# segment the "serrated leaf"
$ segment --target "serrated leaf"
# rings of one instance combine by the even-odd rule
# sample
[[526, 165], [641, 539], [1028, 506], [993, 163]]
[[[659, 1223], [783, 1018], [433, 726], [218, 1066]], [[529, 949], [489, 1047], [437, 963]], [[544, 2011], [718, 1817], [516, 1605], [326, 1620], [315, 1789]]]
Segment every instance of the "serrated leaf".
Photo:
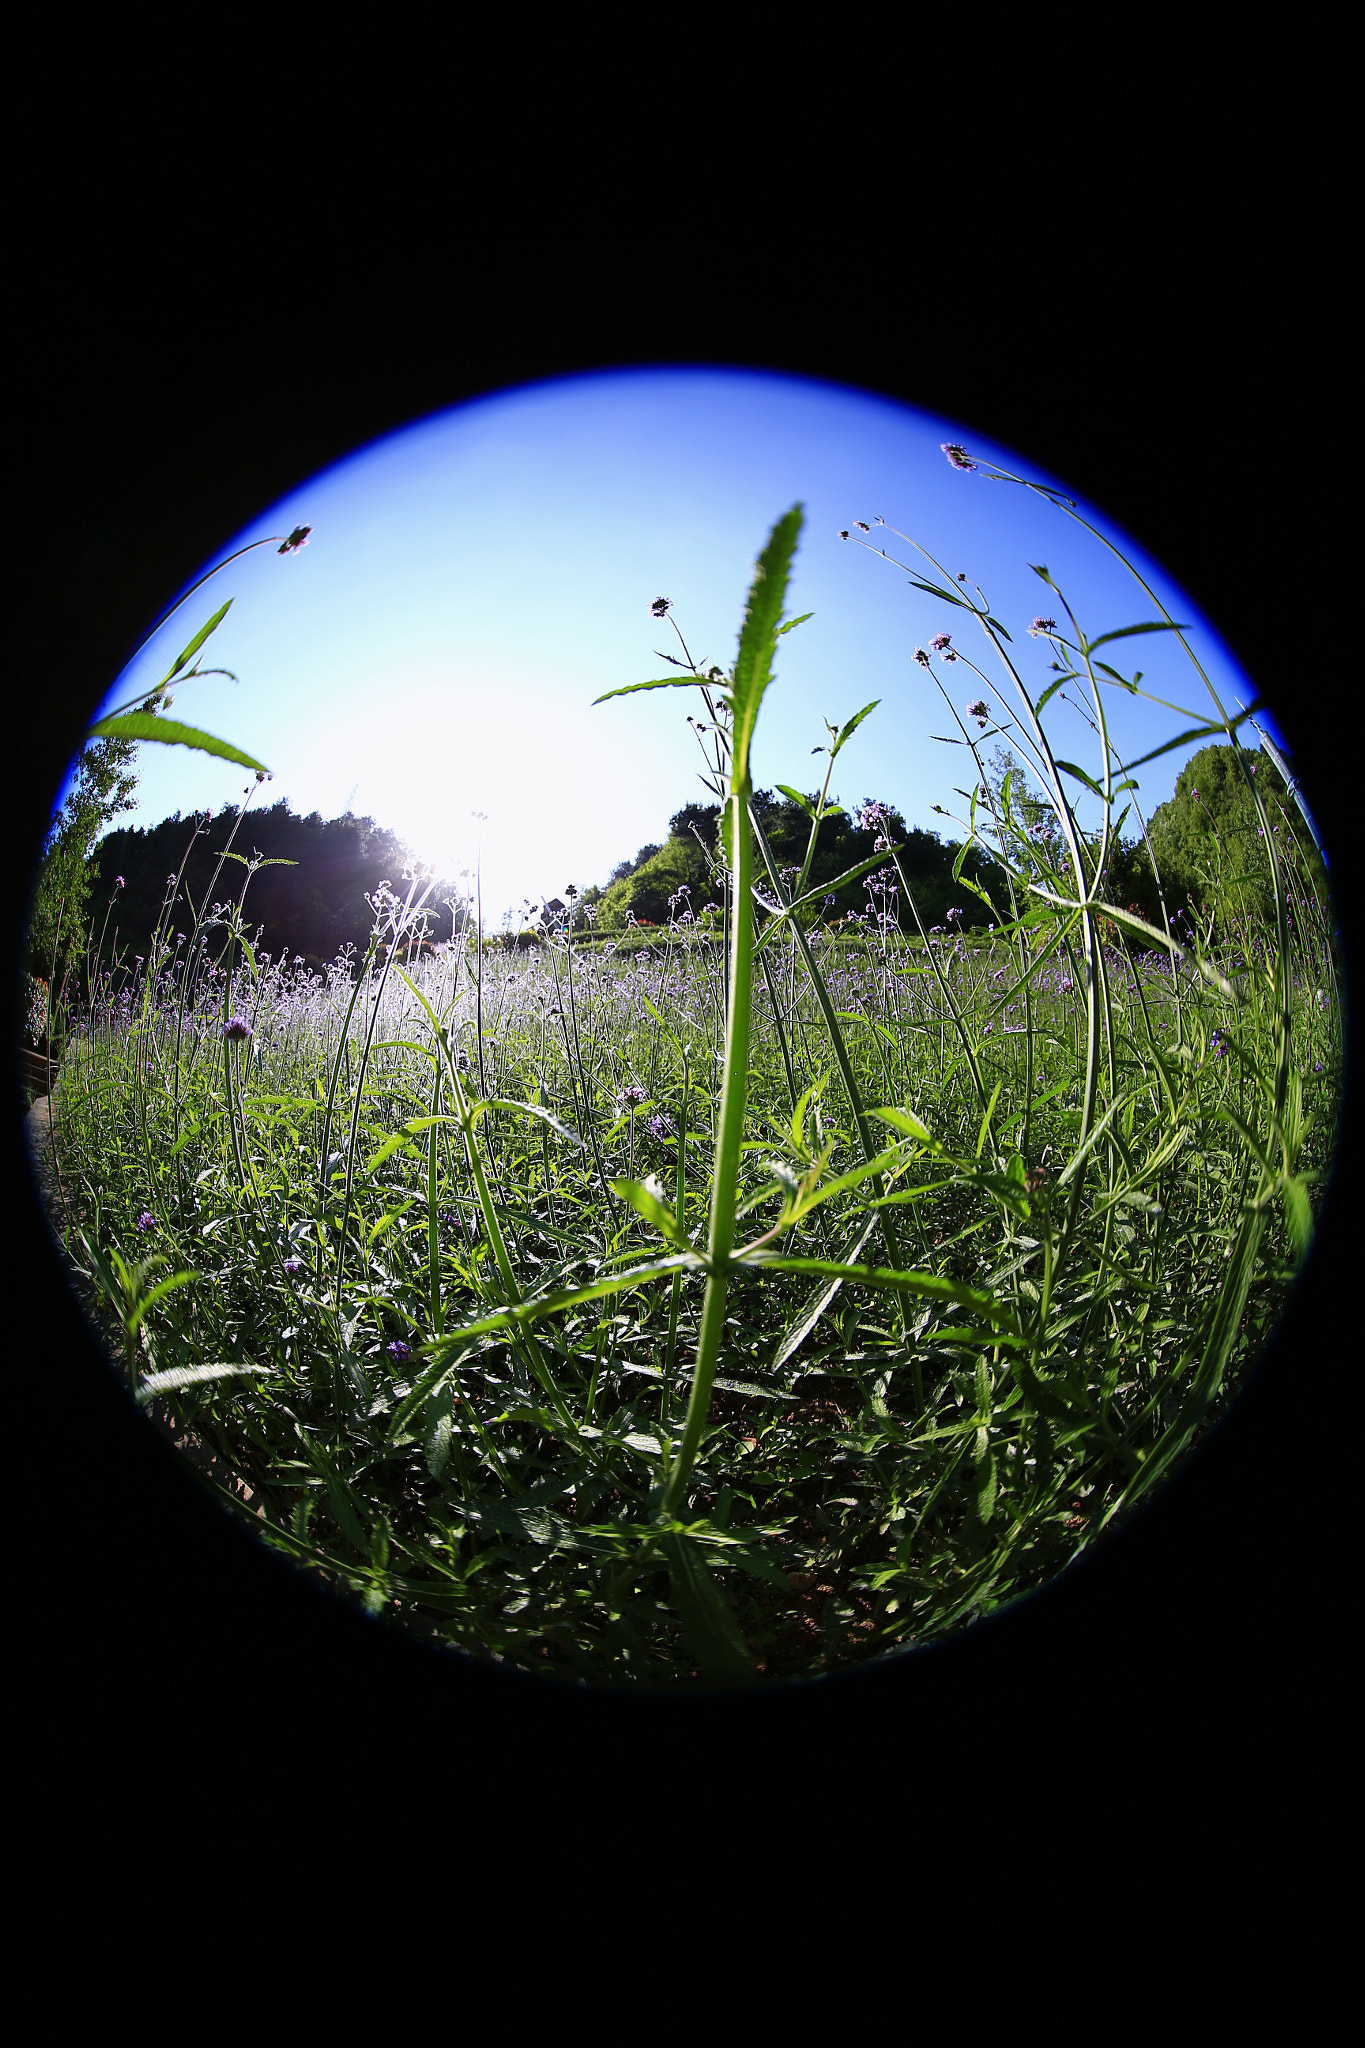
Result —
[[173, 1368], [149, 1375], [140, 1382], [135, 1398], [140, 1403], [162, 1392], [175, 1390], [192, 1385], [207, 1383], [238, 1376], [269, 1374], [273, 1369], [263, 1365], [222, 1363]]
[[1102, 644], [1122, 638], [1162, 631], [1186, 631], [1191, 629], [1187, 626], [1177, 625], [1168, 621], [1142, 623], [1104, 633], [1094, 640], [1085, 642], [1086, 653], [1091, 653]]
[[914, 1114], [899, 1108], [872, 1108], [868, 1113], [908, 1136], [930, 1145], [935, 1143], [930, 1132]]
[[691, 1250], [689, 1242], [664, 1198], [664, 1190], [656, 1177], [651, 1175], [643, 1183], [627, 1179], [612, 1179], [608, 1184], [615, 1193], [671, 1242], [683, 1250]]
[[680, 677], [655, 679], [616, 688], [591, 701], [594, 706], [619, 696], [664, 688], [701, 687], [708, 680], [703, 676], [684, 676]]
[[268, 773], [265, 764], [227, 742], [200, 730], [162, 716], [141, 712], [128, 712], [96, 721], [87, 732], [87, 739], [110, 738], [183, 745], [238, 764], [261, 773]]
[[840, 731], [830, 750], [831, 760], [836, 756], [842, 747], [871, 712], [876, 709], [882, 700], [873, 700], [847, 721]]
[[196, 635], [176, 659], [158, 687], [162, 687], [173, 680], [188, 661], [195, 655], [221, 622], [233, 602], [230, 598]]
[[771, 679], [775, 639], [803, 517], [803, 506], [796, 504], [776, 522], [756, 566], [742, 622], [731, 690], [733, 710], [732, 755], [732, 784], [737, 787], [747, 780], [750, 748], [761, 702]]
[[1057, 758], [1056, 763], [1057, 767], [1079, 781], [1104, 801], [1104, 792], [1087, 773], [1073, 763]]
[[812, 820], [816, 815], [815, 807], [802, 793], [787, 785], [778, 782], [775, 786], [780, 793], [799, 806]]

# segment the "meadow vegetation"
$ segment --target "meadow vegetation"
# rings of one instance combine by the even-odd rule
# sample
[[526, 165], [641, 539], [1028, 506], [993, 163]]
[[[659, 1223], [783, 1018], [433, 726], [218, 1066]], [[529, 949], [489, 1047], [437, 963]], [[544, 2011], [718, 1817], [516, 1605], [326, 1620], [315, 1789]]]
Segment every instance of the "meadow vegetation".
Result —
[[[369, 931], [325, 967], [263, 948], [250, 918], [259, 863], [222, 844], [179, 931], [173, 915], [193, 848], [183, 847], [143, 958], [91, 953], [58, 1004], [65, 1057], [55, 1148], [64, 1239], [131, 1394], [251, 1486], [258, 1536], [372, 1612], [468, 1655], [578, 1683], [692, 1688], [806, 1678], [949, 1633], [1048, 1579], [1138, 1505], [1220, 1416], [1285, 1304], [1330, 1169], [1343, 1051], [1338, 966], [1325, 875], [1295, 809], [1149, 590], [1142, 620], [1089, 637], [1042, 568], [1054, 617], [1033, 620], [1057, 679], [1036, 692], [1004, 623], [921, 551], [916, 583], [981, 638], [982, 668], [945, 632], [914, 657], [939, 683], [966, 784], [949, 849], [880, 802], [834, 811], [834, 768], [876, 706], [829, 727], [823, 790], [754, 792], [750, 749], [783, 634], [802, 512], [776, 522], [755, 570], [732, 669], [697, 672], [688, 656], [645, 685], [690, 690], [710, 797], [600, 891], [549, 899], [527, 944], [492, 943], [461, 904], [432, 948], [426, 877], [368, 889]], [[1099, 658], [1152, 631], [1176, 636], [1209, 703], [1183, 716], [1212, 746], [1185, 770], [1165, 836], [1134, 818], [1138, 785], [1109, 740], [1105, 698], [1142, 683]], [[1078, 698], [1095, 740], [1089, 769], [1057, 758], [1042, 713], [1065, 686]], [[1240, 825], [1179, 850], [1187, 789], [1215, 786]], [[1067, 785], [1097, 800], [1099, 824], [1082, 831]]]

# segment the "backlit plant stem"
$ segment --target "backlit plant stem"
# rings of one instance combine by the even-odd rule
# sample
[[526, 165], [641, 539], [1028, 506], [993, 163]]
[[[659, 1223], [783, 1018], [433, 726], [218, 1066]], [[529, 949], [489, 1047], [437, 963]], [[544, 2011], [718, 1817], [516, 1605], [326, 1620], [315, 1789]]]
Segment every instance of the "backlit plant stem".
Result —
[[665, 1516], [677, 1515], [696, 1455], [709, 1405], [723, 1331], [728, 1284], [728, 1267], [733, 1247], [747, 1086], [752, 1007], [753, 885], [753, 839], [749, 816], [752, 785], [746, 763], [731, 779], [728, 816], [732, 897], [725, 1058], [713, 1178], [708, 1243], [708, 1274], [701, 1315], [693, 1382], [681, 1441], [666, 1484], [662, 1505]]

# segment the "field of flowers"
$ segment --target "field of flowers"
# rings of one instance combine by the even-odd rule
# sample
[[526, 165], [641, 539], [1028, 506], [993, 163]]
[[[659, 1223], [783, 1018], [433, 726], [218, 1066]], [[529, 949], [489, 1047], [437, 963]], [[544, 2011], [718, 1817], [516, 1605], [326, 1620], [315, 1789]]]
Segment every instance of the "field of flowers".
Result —
[[[370, 951], [320, 974], [255, 953], [247, 920], [250, 862], [235, 902], [205, 902], [189, 942], [93, 972], [70, 1029], [56, 1150], [65, 1237], [132, 1393], [251, 1486], [258, 1535], [372, 1611], [460, 1652], [581, 1683], [713, 1686], [811, 1676], [955, 1630], [1047, 1579], [1142, 1500], [1222, 1412], [1283, 1306], [1331, 1160], [1342, 1047], [1333, 937], [1325, 910], [1286, 851], [1266, 850], [1278, 921], [1211, 947], [1212, 928], [1158, 931], [1103, 897], [1107, 837], [1078, 831], [1023, 684], [1022, 734], [1035, 742], [1056, 828], [1041, 836], [982, 780], [983, 829], [1011, 875], [1012, 909], [986, 937], [901, 929], [908, 890], [889, 841], [877, 844], [868, 914], [829, 929], [800, 872], [777, 869], [749, 804], [748, 749], [777, 642], [800, 513], [792, 509], [762, 555], [732, 672], [686, 678], [706, 705], [727, 821], [717, 933], [676, 903], [670, 926], [603, 943], [562, 918], [521, 950], [469, 937], [422, 951], [422, 882], [376, 892]], [[1091, 643], [1037, 620], [1101, 707]]]

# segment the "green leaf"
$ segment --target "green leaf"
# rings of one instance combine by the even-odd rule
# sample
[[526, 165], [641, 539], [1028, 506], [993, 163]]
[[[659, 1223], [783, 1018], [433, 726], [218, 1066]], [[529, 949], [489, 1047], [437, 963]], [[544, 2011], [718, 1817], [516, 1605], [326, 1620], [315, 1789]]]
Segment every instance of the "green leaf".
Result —
[[762, 699], [771, 679], [773, 652], [793, 559], [803, 520], [803, 507], [797, 503], [775, 525], [756, 566], [742, 623], [731, 691], [733, 707], [732, 759], [732, 786], [738, 787], [748, 780], [749, 751]]
[[1132, 770], [1194, 740], [1211, 737], [1225, 737], [1225, 729], [1222, 725], [1206, 724], [1183, 731], [1173, 739], [1145, 755], [1123, 764], [1120, 773], [1127, 774]]
[[1117, 629], [1103, 634], [1093, 641], [1084, 642], [1086, 653], [1093, 653], [1096, 648], [1111, 641], [1148, 633], [1168, 631], [1186, 631], [1191, 629], [1187, 626], [1180, 626], [1168, 621], [1142, 623], [1122, 629]]
[[813, 613], [807, 613], [793, 619], [778, 627], [776, 631], [775, 637], [780, 637], [794, 629], [814, 615]]
[[1058, 758], [1056, 762], [1057, 767], [1079, 781], [1104, 801], [1104, 791], [1095, 783], [1093, 779], [1076, 765]]
[[1003, 1085], [1003, 1076], [996, 1083], [982, 1119], [975, 1152], [975, 1156], [979, 1161], [987, 1134], [989, 1130], [993, 1113]]
[[974, 1309], [986, 1319], [1018, 1335], [1018, 1326], [1012, 1309], [979, 1290], [929, 1272], [895, 1270], [809, 1258], [787, 1257], [760, 1251], [734, 1263], [758, 1268], [826, 1275], [888, 1291], [912, 1292]]
[[794, 1150], [802, 1157], [810, 1157], [804, 1141], [804, 1129], [805, 1117], [812, 1100], [822, 1094], [829, 1079], [828, 1070], [803, 1092], [796, 1105], [790, 1127]]
[[246, 1376], [272, 1372], [273, 1368], [257, 1364], [241, 1364], [219, 1363], [168, 1369], [145, 1377], [139, 1384], [135, 1398], [140, 1403], [162, 1392], [237, 1376]]
[[182, 1271], [160, 1282], [141, 1299], [127, 1323], [128, 1336], [132, 1336], [150, 1309], [173, 1290], [203, 1277], [196, 1271]]
[[1312, 1235], [1312, 1216], [1303, 1177], [1288, 1177], [1284, 1183], [1283, 1190], [1286, 1224], [1297, 1259], [1301, 1260], [1309, 1247]]
[[735, 1617], [716, 1585], [699, 1544], [680, 1530], [662, 1537], [661, 1546], [668, 1561], [672, 1597], [689, 1644], [708, 1680], [717, 1685], [753, 1684], [757, 1675]]
[[395, 1152], [400, 1149], [411, 1155], [416, 1153], [416, 1149], [409, 1141], [405, 1133], [400, 1132], [392, 1135], [381, 1144], [361, 1169], [362, 1176], [369, 1176]]
[[234, 762], [261, 773], [268, 773], [265, 764], [227, 742], [180, 722], [144, 712], [129, 712], [97, 721], [89, 728], [87, 739], [109, 738], [177, 744]]
[[793, 802], [808, 816], [814, 819], [816, 815], [815, 807], [802, 793], [787, 785], [779, 783], [775, 785], [779, 792]]
[[929, 1131], [916, 1116], [905, 1110], [897, 1108], [873, 1108], [867, 1113], [885, 1122], [905, 1135], [913, 1138], [926, 1145], [934, 1146], [936, 1142]]
[[976, 1464], [975, 1506], [978, 1517], [984, 1525], [990, 1521], [995, 1505], [997, 1489], [997, 1476], [996, 1461], [988, 1442], [983, 1443], [979, 1440], [988, 1438], [985, 1429], [978, 1432], [978, 1453]]
[[587, 1150], [586, 1141], [549, 1111], [541, 1106], [511, 1099], [487, 1098], [473, 1105], [471, 1109], [471, 1123], [476, 1122], [487, 1110], [496, 1109], [524, 1114], [537, 1118], [547, 1124], [559, 1135], [581, 1150]]
[[840, 731], [830, 750], [831, 761], [835, 758], [842, 747], [871, 712], [876, 709], [882, 700], [874, 700], [849, 719]]
[[[835, 1278], [815, 1296], [808, 1306], [788, 1328], [773, 1360], [772, 1369], [776, 1372], [793, 1355], [838, 1294], [843, 1284], [841, 1278]], [[875, 1226], [876, 1218], [874, 1213], [863, 1222], [855, 1240], [849, 1245], [845, 1262], [855, 1261]]]
[[174, 679], [185, 665], [197, 652], [221, 622], [234, 600], [229, 599], [198, 633], [176, 659], [158, 687], [163, 687]]
[[691, 1250], [689, 1242], [664, 1199], [664, 1190], [656, 1177], [651, 1175], [642, 1183], [628, 1179], [611, 1179], [608, 1184], [614, 1192], [679, 1249]]
[[[772, 920], [755, 940], [754, 951], [755, 958], [787, 921], [803, 907], [839, 890], [884, 864], [887, 859], [907, 850], [909, 841], [887, 851], [879, 852], [833, 879], [815, 884], [784, 908], [768, 903], [754, 890], [756, 900], [769, 911]], [[833, 815], [833, 807], [826, 806], [826, 816]]]
[[592, 702], [594, 706], [619, 696], [663, 688], [701, 687], [708, 680], [703, 676], [685, 676], [672, 678], [655, 679], [621, 687], [607, 692]]

